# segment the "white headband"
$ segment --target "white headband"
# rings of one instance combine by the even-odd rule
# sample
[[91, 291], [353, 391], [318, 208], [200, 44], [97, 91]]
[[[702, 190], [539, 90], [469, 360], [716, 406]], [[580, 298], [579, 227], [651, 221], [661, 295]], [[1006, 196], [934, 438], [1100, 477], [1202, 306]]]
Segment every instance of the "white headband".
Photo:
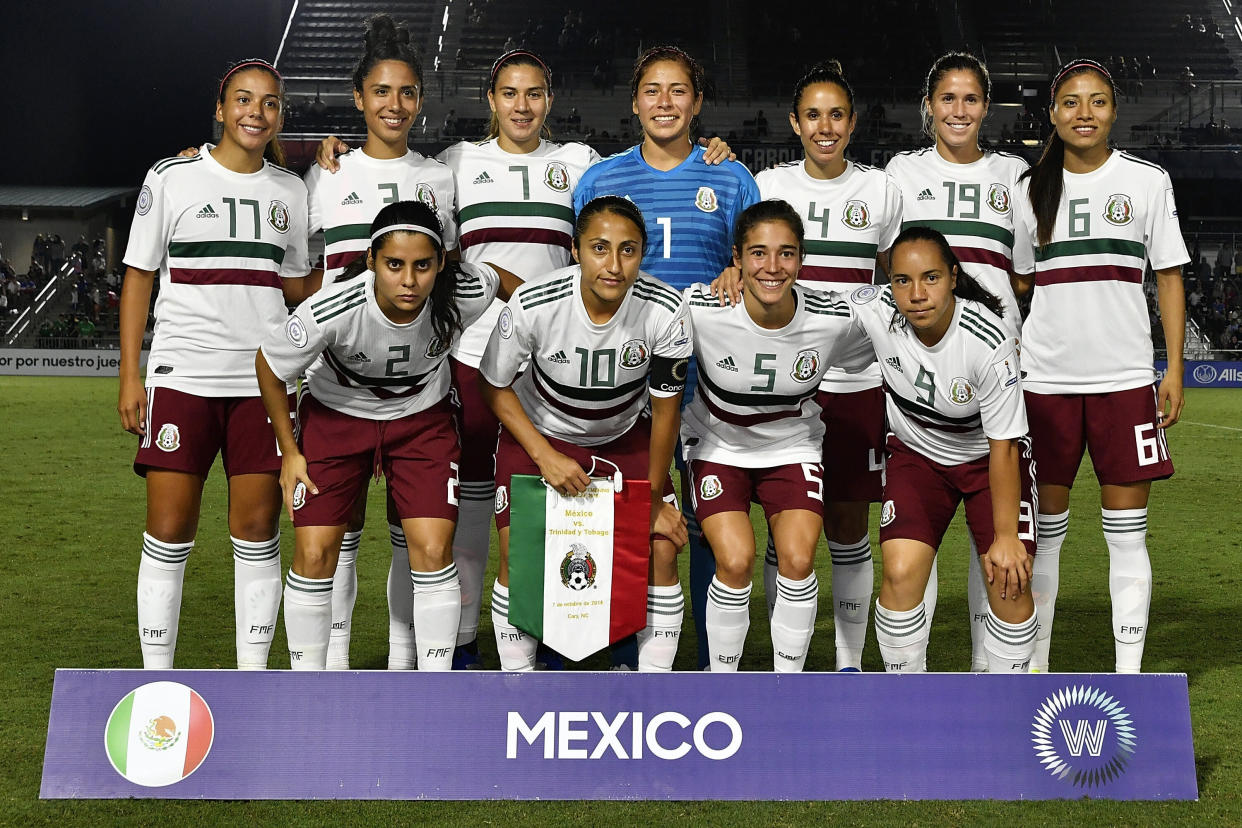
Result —
[[370, 239], [372, 246], [380, 236], [393, 231], [402, 231], [422, 233], [434, 239], [437, 245], [443, 246], [441, 238], [436, 232], [422, 225], [410, 224], [393, 224], [382, 227], [373, 234]]

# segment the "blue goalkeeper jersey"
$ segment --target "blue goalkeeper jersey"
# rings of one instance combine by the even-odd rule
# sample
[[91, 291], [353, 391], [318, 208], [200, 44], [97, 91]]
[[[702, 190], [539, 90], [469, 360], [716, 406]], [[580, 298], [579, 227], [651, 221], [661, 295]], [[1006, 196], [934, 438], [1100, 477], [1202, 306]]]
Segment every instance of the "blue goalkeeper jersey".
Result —
[[644, 161], [639, 145], [602, 160], [587, 169], [574, 191], [575, 213], [596, 196], [617, 195], [629, 199], [643, 212], [648, 238], [641, 268], [679, 291], [696, 282], [710, 282], [730, 263], [733, 226], [737, 216], [747, 207], [761, 199], [753, 175], [739, 162], [729, 161], [714, 166], [704, 163], [704, 149], [696, 145], [682, 163], [670, 171], [655, 170]]

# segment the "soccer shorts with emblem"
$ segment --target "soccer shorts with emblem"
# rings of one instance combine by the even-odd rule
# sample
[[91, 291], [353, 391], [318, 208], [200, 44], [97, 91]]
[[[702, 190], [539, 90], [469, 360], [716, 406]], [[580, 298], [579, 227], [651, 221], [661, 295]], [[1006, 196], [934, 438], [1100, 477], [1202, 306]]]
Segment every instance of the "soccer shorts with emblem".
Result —
[[[281, 463], [274, 433], [260, 397], [204, 397], [164, 387], [148, 387], [145, 428], [133, 466], [136, 473], [142, 476], [150, 469], [180, 472], [206, 477], [217, 455], [221, 455], [226, 476], [260, 473], [280, 473]], [[290, 394], [289, 405], [293, 406], [294, 398]]]
[[822, 482], [823, 466], [817, 463], [794, 463], [765, 468], [744, 468], [701, 460], [692, 460], [690, 464], [691, 490], [695, 514], [700, 523], [717, 513], [737, 511], [749, 514], [751, 502], [760, 503], [768, 520], [774, 515], [790, 509], [800, 509], [814, 512], [822, 518], [823, 508]]

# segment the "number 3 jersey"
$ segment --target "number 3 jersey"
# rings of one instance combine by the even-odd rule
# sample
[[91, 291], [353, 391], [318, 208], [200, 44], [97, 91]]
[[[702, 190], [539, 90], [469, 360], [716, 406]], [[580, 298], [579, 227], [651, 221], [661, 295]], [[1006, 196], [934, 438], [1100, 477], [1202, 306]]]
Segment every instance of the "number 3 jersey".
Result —
[[[600, 156], [585, 144], [543, 141], [529, 154], [514, 154], [501, 149], [494, 138], [480, 143], [461, 142], [450, 147], [437, 156], [455, 175], [461, 258], [469, 262], [492, 262], [528, 281], [569, 265], [574, 218], [573, 191], [580, 177]], [[503, 303], [498, 302], [454, 344], [453, 356], [463, 363], [477, 368]]]
[[815, 397], [824, 372], [833, 365], [857, 372], [875, 361], [873, 350], [856, 323], [850, 306], [843, 295], [794, 287], [795, 312], [791, 321], [780, 329], [765, 329], [756, 324], [742, 303], [723, 307], [704, 285], [698, 283], [684, 291], [693, 324], [694, 353], [698, 361], [698, 389], [683, 413], [681, 432], [685, 460], [704, 460], [745, 468], [760, 468], [821, 460], [825, 429]]
[[170, 388], [201, 396], [259, 396], [254, 369], [254, 353], [266, 333], [287, 318], [281, 280], [307, 276], [306, 188], [296, 174], [265, 161], [260, 171], [246, 175], [222, 167], [211, 155], [212, 144], [204, 144], [195, 158], [168, 158], [152, 166], [139, 193], [124, 262], [138, 270], [158, 271], [160, 283], [155, 308], [156, 323], [145, 385]]
[[[425, 304], [414, 321], [398, 325], [382, 313], [375, 298], [375, 273], [366, 271], [355, 278], [326, 286], [300, 305], [284, 324], [271, 331], [261, 346], [274, 375], [289, 382], [308, 368], [309, 391], [318, 402], [345, 414], [371, 420], [391, 420], [426, 409], [443, 399], [449, 391], [451, 375], [444, 362], [450, 346], [434, 333], [429, 304]], [[500, 278], [491, 267], [462, 263], [453, 291], [463, 327], [477, 319], [495, 298]]]
[[[680, 294], [653, 277], [641, 272], [612, 318], [602, 325], [590, 320], [581, 296], [581, 267], [573, 265], [521, 286], [502, 310], [479, 367], [488, 384], [502, 388], [511, 385], [534, 427], [542, 434], [582, 446], [600, 445], [622, 436], [635, 424], [650, 396], [672, 397], [684, 389], [685, 361], [692, 352], [690, 316]], [[519, 371], [528, 360], [529, 368], [519, 376]]]
[[874, 350], [884, 378], [888, 427], [904, 444], [936, 463], [952, 466], [976, 460], [989, 452], [988, 439], [1004, 440], [1024, 436], [1028, 430], [1016, 339], [1005, 332], [998, 316], [976, 302], [956, 299], [953, 318], [943, 338], [932, 347], [925, 346], [898, 311], [890, 287], [864, 286], [851, 293], [850, 302]]
[[369, 247], [372, 223], [379, 211], [388, 204], [404, 200], [419, 200], [435, 211], [443, 228], [443, 250], [453, 250], [457, 245], [457, 231], [453, 213], [455, 192], [452, 172], [441, 163], [410, 150], [402, 158], [378, 159], [368, 156], [359, 148], [339, 156], [340, 170], [331, 174], [313, 163], [304, 177], [309, 194], [309, 232], [313, 234], [323, 229], [325, 245], [324, 284], [333, 282], [353, 260], [364, 254]]

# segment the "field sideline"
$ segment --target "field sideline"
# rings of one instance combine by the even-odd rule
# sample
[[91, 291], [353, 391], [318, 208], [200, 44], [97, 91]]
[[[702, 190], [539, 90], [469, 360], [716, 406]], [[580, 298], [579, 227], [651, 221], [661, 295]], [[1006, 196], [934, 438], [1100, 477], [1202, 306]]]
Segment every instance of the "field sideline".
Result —
[[[8, 556], [3, 650], [9, 665], [0, 675], [0, 720], [11, 754], [0, 770], [0, 824], [240, 822], [294, 824], [402, 822], [453, 825], [565, 825], [612, 820], [647, 824], [788, 825], [835, 821], [857, 824], [956, 825], [1032, 819], [1045, 824], [1242, 824], [1242, 617], [1242, 535], [1236, 521], [1242, 494], [1242, 396], [1227, 390], [1190, 390], [1184, 421], [1168, 435], [1177, 475], [1154, 488], [1149, 529], [1155, 583], [1145, 669], [1189, 674], [1200, 803], [900, 803], [301, 803], [98, 801], [40, 802], [38, 796], [53, 670], [57, 667], [129, 668], [141, 666], [135, 627], [134, 592], [144, 509], [143, 482], [131, 472], [134, 440], [120, 431], [115, 412], [116, 379], [0, 378], [0, 457], [6, 469], [0, 539]], [[1088, 463], [1079, 474], [1064, 551], [1052, 655], [1052, 668], [1077, 672], [1111, 670], [1113, 660], [1107, 593], [1107, 555], [1100, 529], [1097, 489]], [[217, 466], [208, 482], [198, 543], [188, 565], [177, 658], [179, 667], [233, 667], [232, 565], [225, 519], [224, 478]], [[381, 668], [386, 662], [385, 578], [390, 557], [384, 520], [371, 521], [363, 537], [352, 658], [355, 668]], [[965, 527], [951, 528], [940, 562], [940, 594], [929, 659], [932, 670], [961, 670], [969, 666], [969, 635], [965, 624]], [[771, 669], [761, 576], [756, 584], [744, 669]], [[808, 665], [823, 670], [831, 665], [832, 640], [830, 602], [823, 600]], [[677, 667], [690, 669], [695, 642], [688, 612]], [[486, 597], [480, 636], [488, 663], [496, 664]], [[272, 667], [287, 667], [282, 625], [273, 648]], [[881, 669], [872, 630], [863, 662], [867, 670]], [[830, 593], [825, 548], [819, 560], [823, 599]], [[292, 559], [292, 529], [284, 522], [284, 566]], [[370, 513], [382, 519], [382, 494], [373, 485]], [[435, 703], [411, 693], [410, 703]]]

